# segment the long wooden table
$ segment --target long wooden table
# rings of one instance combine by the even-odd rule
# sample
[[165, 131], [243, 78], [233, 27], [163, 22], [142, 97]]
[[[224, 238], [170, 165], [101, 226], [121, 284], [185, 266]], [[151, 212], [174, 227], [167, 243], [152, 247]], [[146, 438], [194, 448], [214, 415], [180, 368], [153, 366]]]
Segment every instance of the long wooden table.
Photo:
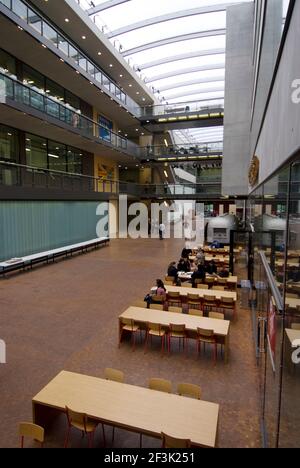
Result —
[[[212, 256], [214, 255], [205, 255], [205, 262], [211, 262], [212, 260], [216, 262], [214, 263], [229, 263], [229, 256], [218, 255]], [[196, 260], [196, 256], [189, 256], [189, 260], [194, 261]]]
[[66, 406], [81, 412], [86, 413], [89, 417], [104, 423], [139, 433], [159, 438], [162, 432], [181, 438], [189, 438], [193, 445], [212, 448], [216, 446], [218, 426], [219, 405], [217, 404], [152, 390], [145, 388], [111, 381], [70, 372], [62, 371], [33, 398], [33, 422], [47, 428], [50, 418], [59, 412], [63, 412]]
[[165, 287], [167, 291], [167, 293], [170, 292], [179, 292], [181, 296], [187, 296], [187, 294], [193, 294], [197, 295], [201, 298], [204, 298], [205, 294], [207, 296], [215, 296], [218, 300], [219, 298], [220, 301], [221, 297], [232, 298], [236, 301], [237, 301], [237, 293], [233, 291], [222, 291], [210, 289], [205, 289], [191, 288], [179, 286], [175, 286], [167, 285]]
[[185, 314], [179, 313], [175, 313], [151, 309], [135, 307], [131, 306], [119, 316], [119, 333], [121, 333], [121, 328], [122, 318], [130, 319], [140, 323], [146, 324], [150, 322], [159, 324], [164, 327], [168, 328], [169, 324], [185, 324], [187, 332], [191, 332], [196, 333], [198, 328], [202, 328], [210, 330], [213, 330], [217, 338], [217, 342], [224, 345], [225, 350], [224, 355], [224, 359], [226, 363], [228, 362], [229, 352], [229, 339], [230, 321], [224, 320], [213, 319]]

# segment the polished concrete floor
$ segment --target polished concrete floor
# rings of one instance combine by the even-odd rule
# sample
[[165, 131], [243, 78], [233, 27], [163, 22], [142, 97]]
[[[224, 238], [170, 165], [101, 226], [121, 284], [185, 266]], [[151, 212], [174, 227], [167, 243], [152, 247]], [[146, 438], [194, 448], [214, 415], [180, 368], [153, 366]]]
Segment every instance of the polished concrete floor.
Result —
[[[62, 369], [102, 377], [104, 367], [113, 367], [124, 371], [128, 383], [147, 387], [149, 377], [162, 377], [172, 380], [174, 391], [178, 382], [188, 382], [200, 385], [203, 391], [203, 399], [220, 404], [219, 447], [259, 447], [261, 443], [259, 421], [258, 375], [255, 363], [250, 315], [246, 309], [239, 309], [238, 321], [232, 324], [230, 342], [230, 360], [227, 366], [220, 358], [215, 368], [212, 364], [210, 353], [199, 358], [191, 344], [188, 359], [175, 350], [171, 356], [162, 357], [155, 345], [145, 356], [143, 347], [138, 345], [136, 351], [132, 352], [129, 343], [125, 342], [118, 348], [118, 315], [135, 301], [143, 298], [157, 278], [163, 277], [168, 263], [172, 260], [177, 260], [183, 245], [182, 240], [114, 240], [109, 247], [51, 265], [38, 267], [31, 272], [15, 274], [8, 279], [0, 280], [0, 336], [7, 344], [7, 365], [0, 365], [0, 447], [16, 447], [18, 443], [17, 430], [19, 421], [32, 419], [31, 399]], [[47, 447], [62, 447], [66, 426], [65, 416], [63, 415], [52, 427], [46, 441]], [[139, 447], [139, 436], [117, 429], [115, 439], [115, 447]], [[72, 439], [72, 447], [85, 447], [87, 442], [74, 432]], [[160, 441], [144, 437], [144, 447], [160, 447]], [[97, 447], [102, 445], [100, 428], [96, 440]], [[111, 429], [107, 428], [108, 444]]]

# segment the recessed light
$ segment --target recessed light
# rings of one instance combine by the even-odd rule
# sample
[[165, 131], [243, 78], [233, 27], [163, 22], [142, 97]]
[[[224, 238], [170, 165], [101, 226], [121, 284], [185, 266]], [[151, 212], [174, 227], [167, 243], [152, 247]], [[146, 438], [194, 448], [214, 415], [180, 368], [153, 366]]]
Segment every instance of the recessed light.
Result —
[[143, 99], [141, 100], [145, 102], [147, 100], [145, 98], [141, 98]]
[[137, 90], [136, 94], [139, 95], [140, 94]]
[[76, 72], [77, 74], [81, 74], [80, 73], [77, 69]]
[[68, 23], [69, 23], [70, 20], [67, 18], [65, 18], [65, 22]]
[[130, 84], [129, 83], [129, 87], [132, 87], [134, 85]]
[[61, 62], [65, 62], [64, 61], [61, 57], [60, 60]]
[[46, 49], [48, 47], [46, 45], [42, 44], [42, 47]]
[[82, 38], [84, 41], [86, 38], [86, 36], [83, 35]]
[[123, 76], [123, 74], [118, 75], [120, 76], [121, 79]]
[[140, 129], [136, 129], [136, 132], [140, 131], [138, 130]]
[[101, 56], [102, 54], [102, 52], [98, 51], [98, 56]]
[[126, 133], [125, 136], [126, 137], [129, 135]]
[[113, 64], [109, 64], [109, 67], [112, 68], [113, 66]]

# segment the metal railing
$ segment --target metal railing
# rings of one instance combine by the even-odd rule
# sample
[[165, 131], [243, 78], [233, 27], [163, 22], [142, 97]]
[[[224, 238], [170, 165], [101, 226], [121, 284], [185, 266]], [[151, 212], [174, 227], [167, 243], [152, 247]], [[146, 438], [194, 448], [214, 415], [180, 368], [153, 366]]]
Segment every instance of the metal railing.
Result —
[[215, 155], [216, 157], [220, 157], [223, 151], [223, 141], [218, 141], [216, 142], [205, 142], [190, 144], [175, 145], [175, 144], [167, 146], [163, 145], [153, 146], [149, 145], [146, 147], [142, 147], [141, 150], [140, 157], [144, 159], [171, 158], [173, 157], [185, 159], [191, 156], [203, 156], [208, 157], [211, 155]]
[[224, 113], [224, 99], [212, 99], [206, 100], [185, 102], [181, 102], [169, 104], [164, 104], [152, 106], [147, 106], [137, 109], [137, 112], [140, 112], [139, 117], [142, 117], [151, 119], [151, 117], [163, 116], [167, 118], [168, 115], [185, 114], [198, 113], [196, 114], [202, 113], [208, 117], [215, 113], [221, 114]]
[[139, 184], [118, 180], [102, 179], [86, 175], [64, 172], [19, 164], [0, 160], [0, 187], [16, 187], [55, 190], [63, 192], [82, 193], [128, 194], [138, 197], [168, 197], [185, 195], [190, 196], [214, 195], [221, 195], [221, 183], [217, 180], [195, 184], [186, 183], [180, 184], [163, 184], [159, 185], [149, 184]]
[[63, 123], [71, 127], [73, 131], [77, 131], [83, 136], [94, 139], [99, 139], [104, 144], [118, 149], [135, 157], [139, 157], [140, 153], [140, 147], [134, 143], [108, 129], [100, 124], [88, 118], [73, 110], [66, 105], [40, 92], [35, 90], [31, 87], [9, 77], [0, 72], [0, 102], [8, 103], [8, 100], [28, 106], [58, 120]]
[[133, 111], [134, 113], [137, 107], [137, 103], [124, 93], [119, 86], [92, 61], [78, 47], [51, 23], [43, 18], [31, 5], [30, 8], [24, 0], [0, 0], [0, 4], [5, 6], [19, 18], [27, 23], [32, 28], [43, 37], [48, 40], [61, 52], [74, 61], [79, 68], [90, 75], [104, 90], [108, 92]]

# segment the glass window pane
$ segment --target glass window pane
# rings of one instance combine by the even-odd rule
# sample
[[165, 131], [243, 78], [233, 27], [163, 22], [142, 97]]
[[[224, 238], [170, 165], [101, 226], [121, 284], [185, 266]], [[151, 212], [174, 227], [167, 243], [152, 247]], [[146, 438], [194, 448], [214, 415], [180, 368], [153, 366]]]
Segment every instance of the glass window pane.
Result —
[[3, 160], [18, 161], [19, 157], [19, 148], [18, 131], [4, 125], [0, 125], [0, 158]]
[[0, 4], [1, 3], [5, 6], [9, 8], [11, 8], [11, 0], [0, 0]]
[[57, 48], [58, 40], [58, 36], [57, 32], [48, 24], [49, 23], [43, 22], [43, 36], [47, 39], [54, 43]]
[[68, 48], [69, 44], [68, 43], [63, 36], [62, 36], [58, 34], [58, 47], [64, 54], [69, 55], [69, 51]]
[[65, 172], [67, 167], [66, 164], [66, 146], [59, 143], [48, 140], [48, 151], [49, 169], [54, 170]]
[[26, 134], [25, 137], [26, 164], [30, 166], [34, 166], [47, 169], [48, 165], [47, 158], [47, 140], [43, 138], [35, 136], [36, 135]]
[[14, 78], [16, 78], [16, 62], [15, 58], [3, 50], [0, 49], [0, 72], [4, 73]]
[[27, 21], [27, 8], [25, 4], [19, 0], [12, 0], [12, 11], [18, 16], [26, 21]]
[[30, 9], [28, 7], [28, 24], [41, 34], [42, 30], [42, 21], [40, 17], [34, 12]]
[[82, 163], [83, 153], [79, 150], [75, 148], [69, 147], [67, 149], [67, 168], [68, 172], [77, 174], [81, 174], [82, 172]]

